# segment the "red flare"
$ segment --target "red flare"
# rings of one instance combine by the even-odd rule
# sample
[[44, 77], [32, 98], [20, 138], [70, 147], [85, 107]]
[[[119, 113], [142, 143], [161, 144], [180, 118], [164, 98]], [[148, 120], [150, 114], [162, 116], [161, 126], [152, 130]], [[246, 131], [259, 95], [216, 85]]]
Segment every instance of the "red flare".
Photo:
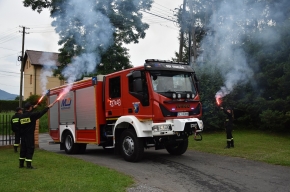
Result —
[[219, 107], [222, 102], [221, 98], [220, 97], [216, 97], [216, 102]]
[[37, 105], [41, 102], [45, 95], [42, 95], [38, 101], [36, 105]]
[[65, 93], [61, 93], [57, 99], [56, 98], [57, 102], [64, 94]]

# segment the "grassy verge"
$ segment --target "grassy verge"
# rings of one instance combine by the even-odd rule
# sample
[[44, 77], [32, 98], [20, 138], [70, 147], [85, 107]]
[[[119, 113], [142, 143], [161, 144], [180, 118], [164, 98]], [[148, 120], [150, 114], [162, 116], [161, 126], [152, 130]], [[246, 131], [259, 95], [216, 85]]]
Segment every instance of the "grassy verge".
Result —
[[48, 128], [48, 115], [47, 113], [43, 115], [39, 120], [39, 131], [40, 133], [44, 133], [49, 131]]
[[202, 141], [194, 141], [192, 136], [189, 139], [189, 149], [191, 149], [215, 154], [231, 156], [244, 158], [252, 160], [260, 161], [272, 164], [287, 166], [290, 166], [290, 135], [283, 135], [271, 134], [258, 131], [238, 130], [234, 130], [233, 135], [235, 143], [235, 148], [227, 149], [223, 149], [226, 145], [226, 136], [225, 132], [202, 133], [203, 139]]
[[28, 191], [32, 192], [39, 191], [45, 192], [48, 191], [68, 191], [75, 192], [84, 191], [91, 192], [89, 191], [99, 192], [117, 192], [126, 191], [126, 188], [133, 184], [133, 179], [116, 171], [74, 158], [38, 149], [34, 156], [33, 166], [38, 167], [38, 169], [33, 170], [29, 170], [25, 168], [19, 169], [18, 164], [19, 153], [13, 153], [12, 149], [0, 149], [0, 179], [1, 183], [0, 187], [0, 191]]

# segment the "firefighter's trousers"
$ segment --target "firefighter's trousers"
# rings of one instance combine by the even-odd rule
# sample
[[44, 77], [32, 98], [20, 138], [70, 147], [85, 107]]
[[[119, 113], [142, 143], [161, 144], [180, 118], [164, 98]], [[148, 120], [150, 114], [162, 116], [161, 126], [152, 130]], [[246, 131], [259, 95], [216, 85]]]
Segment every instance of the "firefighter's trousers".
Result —
[[32, 159], [34, 152], [35, 147], [34, 144], [35, 143], [34, 140], [34, 133], [26, 133], [22, 136], [21, 137], [21, 144], [20, 155], [20, 159], [25, 159], [25, 161], [30, 161], [31, 163]]
[[20, 143], [20, 135], [19, 131], [16, 131], [15, 134], [15, 139], [14, 146], [18, 147]]

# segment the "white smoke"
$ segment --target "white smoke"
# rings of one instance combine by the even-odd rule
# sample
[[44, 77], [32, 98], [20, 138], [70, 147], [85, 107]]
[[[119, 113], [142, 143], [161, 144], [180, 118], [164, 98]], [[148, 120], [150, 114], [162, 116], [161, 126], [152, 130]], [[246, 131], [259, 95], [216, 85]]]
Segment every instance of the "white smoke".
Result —
[[199, 56], [202, 58], [206, 58], [206, 62], [202, 66], [212, 70], [219, 69], [224, 79], [224, 84], [216, 94], [216, 98], [220, 98], [225, 96], [231, 92], [237, 85], [247, 83], [254, 76], [253, 64], [248, 62], [252, 59], [248, 58], [243, 49], [244, 38], [250, 35], [256, 35], [257, 41], [266, 41], [269, 45], [279, 40], [280, 36], [272, 30], [276, 23], [283, 16], [280, 12], [283, 7], [283, 3], [289, 4], [286, 0], [282, 0], [272, 3], [273, 7], [269, 7], [266, 3], [266, 1], [259, 1], [249, 4], [249, 1], [235, 0], [231, 0], [229, 1], [221, 1], [219, 5], [215, 5], [214, 7], [212, 16], [207, 27], [210, 31], [208, 35], [204, 38], [201, 44], [201, 48], [204, 52]]
[[[52, 22], [56, 27], [56, 31], [61, 35], [67, 35], [74, 40], [76, 45], [82, 45], [81, 49], [84, 51], [80, 55], [73, 57], [71, 63], [65, 67], [62, 73], [68, 84], [64, 91], [66, 93], [70, 90], [73, 82], [82, 77], [82, 75], [91, 73], [95, 71], [97, 66], [101, 61], [101, 57], [98, 51], [102, 50], [106, 50], [113, 42], [113, 36], [114, 28], [110, 22], [110, 19], [99, 11], [96, 11], [96, 6], [103, 6], [103, 8], [106, 8], [107, 1], [101, 1], [103, 2], [89, 0], [83, 1], [75, 0], [71, 0], [59, 6], [62, 7], [60, 11], [61, 13], [58, 12], [54, 13], [56, 19]], [[78, 26], [72, 26], [71, 22], [76, 20], [78, 21]], [[63, 33], [69, 29], [71, 31], [67, 34]]]
[[57, 69], [56, 63], [53, 58], [53, 53], [45, 52], [44, 53], [43, 52], [39, 61], [43, 66], [41, 70], [40, 76], [40, 80], [41, 84], [40, 84], [42, 91], [42, 95], [45, 95], [47, 91], [46, 87], [47, 85], [48, 79], [46, 78], [51, 77], [52, 77], [53, 73], [53, 70]]

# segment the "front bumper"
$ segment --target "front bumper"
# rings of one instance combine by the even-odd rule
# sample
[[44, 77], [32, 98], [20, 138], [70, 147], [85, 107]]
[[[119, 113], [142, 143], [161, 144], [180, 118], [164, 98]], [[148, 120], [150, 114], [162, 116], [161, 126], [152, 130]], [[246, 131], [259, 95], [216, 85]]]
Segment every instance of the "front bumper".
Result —
[[[166, 122], [162, 123], [153, 123], [152, 130], [153, 136], [169, 135], [173, 135], [179, 132], [185, 132], [191, 134], [192, 134], [195, 132], [199, 132], [203, 131], [203, 122], [197, 118], [189, 118], [187, 119], [178, 119], [166, 120]], [[166, 127], [168, 124], [170, 128], [168, 129], [164, 129], [161, 127]]]

